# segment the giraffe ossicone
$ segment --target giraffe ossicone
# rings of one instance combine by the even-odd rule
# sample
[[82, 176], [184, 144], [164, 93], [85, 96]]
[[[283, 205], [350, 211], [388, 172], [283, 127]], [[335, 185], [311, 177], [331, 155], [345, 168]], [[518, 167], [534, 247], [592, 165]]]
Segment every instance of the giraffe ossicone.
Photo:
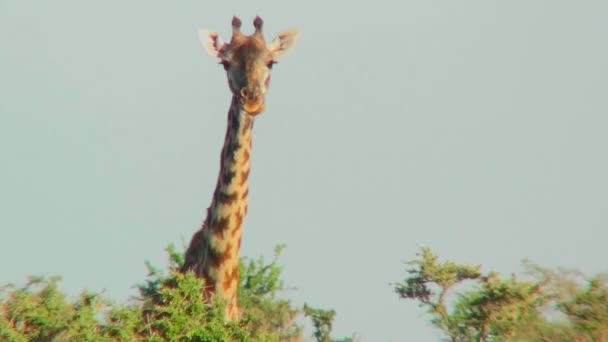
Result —
[[248, 178], [250, 169], [251, 137], [254, 117], [265, 109], [265, 98], [269, 85], [272, 66], [283, 53], [293, 46], [297, 37], [297, 31], [293, 30], [282, 32], [268, 45], [265, 40], [262, 32], [263, 22], [259, 16], [252, 21], [256, 32], [250, 35], [244, 35], [240, 29], [243, 23], [235, 16], [232, 21], [232, 36], [230, 42], [224, 42], [216, 32], [200, 31], [202, 44], [210, 54], [219, 59], [226, 72], [232, 97], [231, 105], [228, 112], [228, 125], [220, 160], [220, 171], [210, 207], [207, 210], [207, 216], [200, 230], [194, 234], [186, 253], [182, 272], [192, 272], [206, 282], [202, 294], [207, 301], [214, 296], [226, 303], [225, 320], [236, 320], [239, 316], [237, 293], [239, 280], [238, 273], [242, 228], [247, 211], [249, 187]]

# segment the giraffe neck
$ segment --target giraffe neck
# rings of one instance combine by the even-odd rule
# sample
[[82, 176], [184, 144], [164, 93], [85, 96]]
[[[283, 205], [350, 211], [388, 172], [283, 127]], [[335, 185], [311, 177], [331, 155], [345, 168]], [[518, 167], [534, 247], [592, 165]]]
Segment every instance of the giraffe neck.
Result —
[[248, 193], [248, 177], [250, 169], [251, 136], [253, 123], [253, 117], [239, 109], [238, 99], [234, 96], [228, 114], [228, 126], [221, 155], [220, 172], [211, 205], [208, 209], [207, 216], [200, 231], [195, 234], [186, 253], [184, 271], [194, 271], [197, 276], [202, 277], [205, 281], [205, 288], [203, 294], [206, 299], [213, 295], [227, 303], [225, 317], [228, 321], [238, 319], [237, 299], [239, 260], [243, 219], [247, 213]]

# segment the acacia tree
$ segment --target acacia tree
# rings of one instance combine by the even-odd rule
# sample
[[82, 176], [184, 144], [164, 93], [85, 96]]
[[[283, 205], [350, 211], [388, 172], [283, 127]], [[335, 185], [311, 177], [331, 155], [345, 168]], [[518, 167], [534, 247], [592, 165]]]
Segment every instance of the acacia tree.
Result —
[[286, 289], [281, 278], [281, 267], [276, 263], [283, 246], [276, 247], [274, 257], [268, 262], [262, 257], [255, 259], [243, 259], [241, 263], [239, 292], [240, 304], [244, 312], [242, 319], [237, 322], [224, 322], [221, 302], [205, 303], [200, 295], [203, 284], [202, 280], [189, 273], [178, 272], [183, 261], [182, 254], [171, 246], [167, 249], [170, 262], [169, 272], [165, 273], [148, 264], [149, 275], [145, 282], [139, 285], [139, 295], [136, 301], [126, 305], [114, 303], [97, 293], [84, 292], [75, 300], [71, 300], [58, 287], [59, 277], [45, 278], [33, 277], [22, 287], [11, 285], [0, 288], [0, 341], [16, 342], [111, 341], [272, 341], [293, 341], [301, 338], [302, 328], [295, 320], [301, 309], [293, 306], [288, 300], [278, 298], [277, 294]]
[[532, 280], [521, 280], [514, 276], [505, 278], [494, 272], [482, 274], [479, 266], [460, 264], [450, 261], [440, 262], [437, 256], [428, 248], [422, 248], [416, 259], [407, 263], [411, 267], [406, 270], [407, 276], [403, 282], [394, 284], [394, 289], [400, 298], [414, 300], [427, 310], [433, 325], [441, 330], [450, 341], [604, 341], [608, 336], [608, 286], [605, 275], [601, 274], [586, 280], [576, 272], [552, 271], [528, 262], [524, 264]]
[[333, 322], [335, 317], [336, 313], [333, 309], [326, 310], [324, 309], [314, 308], [305, 304], [303, 308], [303, 311], [305, 315], [311, 318], [314, 328], [314, 336], [318, 342], [353, 342], [355, 337], [345, 337], [338, 339], [333, 339], [331, 336]]

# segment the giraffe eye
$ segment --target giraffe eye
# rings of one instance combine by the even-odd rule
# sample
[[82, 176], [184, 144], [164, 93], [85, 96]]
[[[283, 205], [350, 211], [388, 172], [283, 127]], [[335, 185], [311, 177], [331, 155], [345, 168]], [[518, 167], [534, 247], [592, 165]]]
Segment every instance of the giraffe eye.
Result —
[[273, 65], [277, 63], [276, 61], [272, 60], [267, 63], [267, 67], [270, 69], [272, 69]]
[[230, 63], [228, 61], [224, 60], [223, 60], [219, 63], [222, 64], [224, 69], [227, 71], [230, 67]]

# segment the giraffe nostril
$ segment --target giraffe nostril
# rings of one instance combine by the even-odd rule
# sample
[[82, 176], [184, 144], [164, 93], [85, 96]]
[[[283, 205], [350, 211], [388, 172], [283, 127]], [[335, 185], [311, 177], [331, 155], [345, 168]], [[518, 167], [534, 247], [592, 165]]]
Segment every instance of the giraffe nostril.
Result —
[[240, 92], [242, 99], [246, 100], [247, 101], [256, 101], [259, 97], [259, 93], [258, 89], [253, 88], [249, 87], [243, 87]]

